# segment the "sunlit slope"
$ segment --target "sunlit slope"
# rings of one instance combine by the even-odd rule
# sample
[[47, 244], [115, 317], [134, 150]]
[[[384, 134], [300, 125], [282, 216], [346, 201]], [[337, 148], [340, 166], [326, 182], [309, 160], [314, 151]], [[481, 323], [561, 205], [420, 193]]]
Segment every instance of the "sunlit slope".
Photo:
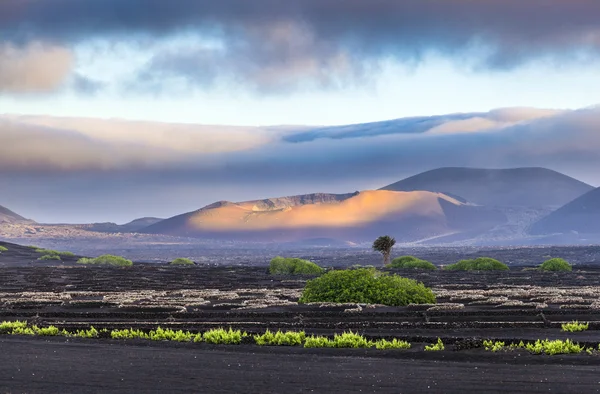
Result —
[[350, 241], [367, 241], [377, 234], [387, 232], [399, 238], [408, 240], [476, 228], [488, 227], [503, 220], [502, 215], [479, 210], [440, 193], [424, 192], [363, 191], [359, 193], [343, 195], [322, 194], [288, 197], [237, 203], [219, 202], [196, 211], [165, 220], [147, 228], [145, 232], [185, 236], [197, 236], [259, 241], [292, 241], [310, 238], [325, 237]]

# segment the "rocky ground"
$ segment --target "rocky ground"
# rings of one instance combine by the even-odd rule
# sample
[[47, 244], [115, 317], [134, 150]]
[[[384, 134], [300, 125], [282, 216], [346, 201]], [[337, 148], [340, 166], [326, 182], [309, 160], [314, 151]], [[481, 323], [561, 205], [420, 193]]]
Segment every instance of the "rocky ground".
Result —
[[[202, 331], [218, 327], [232, 327], [259, 334], [268, 329], [303, 330], [311, 334], [331, 335], [347, 330], [358, 331], [370, 339], [399, 338], [414, 344], [410, 350], [344, 349], [306, 349], [299, 347], [258, 347], [250, 340], [241, 345], [223, 346], [188, 343], [159, 343], [143, 340], [82, 339], [0, 336], [0, 352], [11, 355], [9, 363], [0, 363], [0, 387], [3, 392], [174, 392], [178, 391], [229, 392], [424, 392], [593, 392], [599, 389], [600, 354], [555, 356], [533, 355], [524, 350], [490, 353], [481, 348], [483, 339], [503, 340], [507, 343], [540, 339], [570, 339], [596, 349], [600, 343], [600, 265], [581, 264], [571, 273], [541, 273], [527, 266], [513, 264], [512, 271], [495, 273], [433, 272], [400, 272], [433, 288], [438, 304], [402, 307], [354, 304], [336, 305], [324, 304], [298, 305], [297, 301], [307, 278], [269, 276], [266, 266], [212, 266], [172, 267], [154, 264], [138, 264], [130, 268], [81, 267], [75, 264], [76, 256], [61, 263], [37, 262], [33, 249], [8, 245], [9, 251], [0, 253], [0, 320], [25, 320], [42, 326], [53, 325], [70, 330], [82, 328], [167, 328]], [[589, 330], [570, 334], [561, 331], [561, 323], [575, 320], [589, 322]], [[423, 347], [439, 338], [447, 345], [442, 352], [425, 352]], [[508, 257], [515, 251], [498, 251]], [[550, 252], [572, 253], [561, 249]]]

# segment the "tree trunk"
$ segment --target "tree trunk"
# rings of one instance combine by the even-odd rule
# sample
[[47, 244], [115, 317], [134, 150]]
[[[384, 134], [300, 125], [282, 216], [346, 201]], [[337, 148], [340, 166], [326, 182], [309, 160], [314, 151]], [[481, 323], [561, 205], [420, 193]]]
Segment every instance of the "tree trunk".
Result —
[[390, 261], [391, 252], [385, 252], [387, 253], [383, 253], [383, 263], [384, 267], [391, 262]]

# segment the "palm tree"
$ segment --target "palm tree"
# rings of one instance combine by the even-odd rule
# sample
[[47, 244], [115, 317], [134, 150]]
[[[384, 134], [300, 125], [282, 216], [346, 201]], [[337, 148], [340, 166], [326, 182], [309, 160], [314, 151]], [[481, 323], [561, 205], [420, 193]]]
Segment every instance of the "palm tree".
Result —
[[390, 258], [392, 249], [396, 242], [395, 239], [387, 235], [381, 236], [374, 241], [372, 248], [376, 251], [382, 253], [383, 257], [383, 262], [384, 266], [390, 263]]

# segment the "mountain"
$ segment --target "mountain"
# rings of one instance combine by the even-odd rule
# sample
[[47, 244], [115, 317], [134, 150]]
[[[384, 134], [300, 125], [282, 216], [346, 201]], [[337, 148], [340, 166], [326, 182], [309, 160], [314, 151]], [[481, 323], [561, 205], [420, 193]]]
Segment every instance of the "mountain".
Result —
[[140, 232], [159, 234], [261, 242], [290, 242], [322, 238], [351, 242], [362, 242], [371, 241], [377, 236], [388, 233], [401, 241], [411, 241], [444, 234], [487, 229], [505, 221], [505, 215], [462, 203], [443, 194], [421, 191], [414, 192], [365, 191], [349, 194], [314, 194], [235, 203], [226, 201], [217, 202], [199, 210], [174, 217], [148, 227]]
[[558, 209], [531, 226], [530, 233], [536, 235], [563, 233], [600, 234], [600, 188], [591, 191]]
[[458, 199], [462, 198], [472, 203], [493, 207], [526, 207], [545, 208], [552, 207], [557, 208], [575, 199], [592, 190], [592, 186], [555, 171], [543, 168], [487, 169], [450, 167], [436, 169], [413, 176], [385, 187], [380, 190], [401, 191], [411, 191], [422, 190], [443, 193]]
[[111, 233], [134, 233], [147, 227], [164, 220], [159, 218], [149, 217], [142, 218], [136, 219], [128, 223], [121, 225], [116, 224], [111, 222], [101, 223], [95, 223], [87, 225], [84, 225], [86, 230], [98, 232]]
[[0, 206], [0, 223], [20, 223], [31, 222], [31, 220], [29, 220], [15, 213], [4, 207]]

